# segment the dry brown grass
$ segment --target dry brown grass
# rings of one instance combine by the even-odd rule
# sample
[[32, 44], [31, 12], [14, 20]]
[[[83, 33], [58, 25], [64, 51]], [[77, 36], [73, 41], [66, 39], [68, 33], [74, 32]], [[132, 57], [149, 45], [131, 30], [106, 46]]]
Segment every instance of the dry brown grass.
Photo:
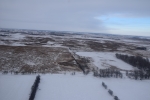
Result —
[[45, 72], [65, 70], [80, 70], [77, 65], [73, 62], [75, 60], [71, 57], [73, 56], [68, 52], [68, 49], [59, 47], [54, 47], [50, 48], [44, 47], [40, 47], [22, 46], [0, 46], [1, 50], [0, 48], [0, 71], [4, 70], [8, 70], [22, 72]]

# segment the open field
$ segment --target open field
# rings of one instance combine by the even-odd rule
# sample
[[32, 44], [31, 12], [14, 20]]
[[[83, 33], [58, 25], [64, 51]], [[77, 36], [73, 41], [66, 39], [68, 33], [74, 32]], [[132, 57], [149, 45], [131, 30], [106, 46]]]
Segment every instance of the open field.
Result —
[[[83, 34], [71, 34], [67, 33], [62, 35], [61, 33], [49, 33], [41, 34], [36, 33], [36, 34], [16, 32], [10, 33], [12, 32], [1, 32], [0, 35], [0, 71], [5, 71], [30, 72], [42, 72], [46, 73], [53, 72], [74, 70], [75, 71], [81, 71], [73, 57], [76, 52], [97, 52], [103, 54], [100, 56], [104, 56], [104, 52], [127, 53], [125, 54], [137, 55], [150, 58], [150, 46], [148, 45], [150, 41], [142, 39], [135, 39], [127, 37], [120, 36], [112, 36], [100, 34], [101, 35]], [[108, 64], [104, 62], [100, 62], [105, 66], [110, 66], [117, 67], [117, 68], [121, 65], [117, 62], [114, 66], [114, 64]], [[143, 44], [147, 47], [147, 51], [141, 50], [136, 50], [136, 47], [141, 46], [143, 46]], [[127, 65], [123, 64], [127, 67], [122, 69], [124, 69], [128, 68], [128, 66], [131, 68], [131, 66]], [[111, 60], [115, 59], [115, 57], [114, 56]], [[79, 57], [78, 56], [77, 60], [81, 58]], [[107, 57], [109, 57], [109, 54], [107, 54]]]
[[[68, 51], [67, 49], [59, 47], [52, 48], [42, 47], [35, 47], [21, 46], [23, 47], [17, 46], [0, 46], [1, 50], [0, 48], [0, 70], [16, 71], [21, 72], [51, 72], [49, 71], [56, 72], [62, 70], [62, 71], [73, 70], [80, 71], [76, 65], [73, 61], [73, 59], [71, 55]], [[67, 67], [63, 67], [64, 65], [63, 63], [70, 63], [70, 66], [69, 64], [65, 65], [68, 66], [68, 69]]]
[[[35, 98], [35, 100], [101, 100], [114, 100], [113, 96], [109, 95], [108, 91], [109, 88], [114, 92], [114, 96], [117, 95], [120, 100], [150, 100], [150, 81], [147, 76], [143, 80], [139, 78], [135, 81], [131, 72], [129, 76], [125, 75], [127, 71], [132, 72], [139, 69], [128, 64], [121, 60], [116, 58], [115, 54], [117, 53], [130, 55], [135, 56], [140, 56], [150, 60], [150, 38], [129, 36], [124, 36], [105, 34], [76, 33], [62, 32], [35, 31], [15, 30], [11, 31], [4, 30], [0, 32], [0, 100], [27, 100], [30, 94], [32, 85], [33, 85], [36, 75], [41, 74], [41, 81], [38, 88]], [[109, 72], [110, 75], [111, 70], [113, 70], [113, 75], [111, 76], [102, 73], [97, 75], [104, 75], [102, 76], [93, 76], [93, 73], [96, 72], [100, 73], [100, 71]], [[101, 86], [103, 81], [108, 87], [108, 89], [105, 89]], [[146, 50], [140, 50], [136, 47], [146, 47]], [[123, 75], [120, 79], [117, 75], [117, 71], [119, 71], [119, 75]]]
[[[113, 94], [118, 96], [120, 100], [149, 100], [150, 98], [150, 94], [149, 96], [150, 90], [150, 80], [142, 80], [144, 81], [136, 80], [132, 80], [125, 77], [123, 79], [113, 78], [98, 78], [94, 77], [90, 74], [88, 75], [84, 75], [81, 73], [76, 73], [75, 75], [71, 75], [71, 73], [68, 73], [64, 74], [49, 74], [41, 75], [41, 81], [39, 85], [35, 99], [36, 100], [50, 100], [48, 99], [57, 100], [96, 100], [100, 99], [107, 100], [113, 100], [113, 97], [107, 92], [109, 88], [110, 89], [115, 93]], [[0, 74], [0, 80], [1, 78], [0, 85], [0, 100], [27, 100], [29, 96], [32, 84], [33, 84], [36, 75], [4, 75]], [[102, 87], [102, 81], [106, 84], [108, 88], [107, 90], [103, 87]]]
[[92, 68], [98, 67], [100, 69], [106, 69], [108, 68], [113, 69], [128, 70], [135, 70], [138, 68], [135, 68], [132, 66], [116, 58], [115, 53], [116, 52], [77, 52], [76, 54], [83, 57], [91, 58], [91, 64], [93, 65], [90, 65], [94, 67]]
[[12, 74], [6, 75], [2, 75], [0, 72], [0, 100], [28, 100], [31, 89], [31, 87], [35, 79], [35, 75], [24, 75], [26, 76], [19, 75], [15, 76], [17, 75], [10, 75]]

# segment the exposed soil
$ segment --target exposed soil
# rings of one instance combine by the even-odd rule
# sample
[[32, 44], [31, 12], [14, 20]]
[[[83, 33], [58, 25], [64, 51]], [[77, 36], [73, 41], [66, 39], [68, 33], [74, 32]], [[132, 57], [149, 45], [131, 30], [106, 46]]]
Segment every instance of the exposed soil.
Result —
[[[73, 62], [74, 59], [73, 59], [71, 54], [69, 53], [67, 49], [59, 47], [54, 47], [50, 48], [44, 47], [40, 47], [22, 46], [2, 46], [1, 44], [0, 49], [0, 71], [7, 70], [11, 71], [26, 72], [43, 72], [43, 71], [47, 72], [53, 70], [64, 70], [65, 72], [66, 68], [68, 70], [76, 70], [80, 71], [80, 70], [76, 64], [76, 63]], [[62, 66], [62, 65], [66, 67], [65, 68], [63, 67]], [[68, 69], [67, 67], [68, 65]]]

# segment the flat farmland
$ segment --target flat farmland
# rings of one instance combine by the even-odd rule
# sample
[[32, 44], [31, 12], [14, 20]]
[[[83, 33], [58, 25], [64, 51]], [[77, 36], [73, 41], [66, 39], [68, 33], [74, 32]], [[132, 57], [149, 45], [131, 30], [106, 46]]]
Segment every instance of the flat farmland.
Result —
[[[68, 49], [59, 47], [52, 47], [54, 48], [46, 47], [39, 47], [21, 46], [0, 46], [0, 71], [6, 71], [4, 70], [10, 71], [27, 72], [45, 72], [43, 73], [49, 72], [66, 71], [72, 70], [76, 71], [80, 71], [80, 70], [76, 65], [73, 58], [69, 52]], [[64, 66], [65, 63], [65, 68]]]

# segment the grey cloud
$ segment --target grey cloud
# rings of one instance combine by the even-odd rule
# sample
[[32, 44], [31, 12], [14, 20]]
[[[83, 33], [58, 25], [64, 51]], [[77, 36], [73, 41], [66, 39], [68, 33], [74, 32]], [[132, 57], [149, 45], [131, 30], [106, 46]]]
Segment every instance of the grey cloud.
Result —
[[149, 12], [150, 8], [149, 3], [150, 5], [150, 0], [0, 0], [0, 18], [1, 24], [0, 22], [0, 27], [17, 28], [43, 29], [58, 30], [79, 31], [84, 31], [103, 32], [101, 31], [108, 32], [106, 31], [110, 29], [105, 26], [103, 20], [98, 20], [94, 18], [97, 17], [105, 15], [105, 16], [109, 15], [113, 15], [117, 14], [121, 17], [150, 17], [150, 13]]

